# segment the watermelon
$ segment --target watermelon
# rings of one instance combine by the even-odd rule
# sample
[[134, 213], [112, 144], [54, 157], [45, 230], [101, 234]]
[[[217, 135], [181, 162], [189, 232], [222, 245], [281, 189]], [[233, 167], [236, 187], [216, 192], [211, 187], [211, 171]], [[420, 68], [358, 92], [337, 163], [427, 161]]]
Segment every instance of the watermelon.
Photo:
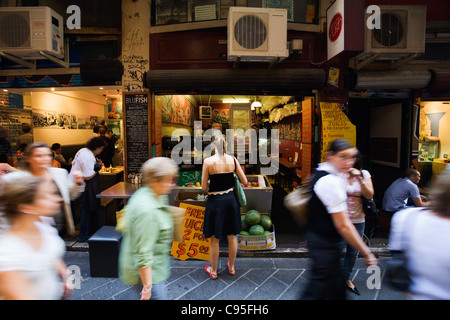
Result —
[[272, 232], [269, 231], [264, 231], [264, 235], [268, 235]]
[[249, 234], [252, 235], [263, 235], [265, 231], [263, 227], [260, 225], [252, 225], [249, 230]]
[[251, 226], [254, 225], [258, 224], [261, 220], [261, 216], [259, 212], [256, 210], [249, 210], [245, 215], [245, 220], [247, 224]]
[[265, 215], [261, 215], [261, 220], [259, 224], [266, 230], [269, 230], [272, 226], [272, 222], [269, 216]]
[[249, 232], [243, 230], [243, 231], [240, 232], [241, 235], [249, 235]]
[[241, 220], [242, 230], [247, 231], [249, 230], [250, 226], [246, 221], [246, 217], [245, 215], [241, 215]]

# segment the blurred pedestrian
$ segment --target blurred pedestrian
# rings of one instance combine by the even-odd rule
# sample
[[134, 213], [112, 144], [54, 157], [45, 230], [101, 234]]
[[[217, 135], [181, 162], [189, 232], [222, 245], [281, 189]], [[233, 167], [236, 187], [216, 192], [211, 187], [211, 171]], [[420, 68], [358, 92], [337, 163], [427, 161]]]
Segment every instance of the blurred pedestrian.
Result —
[[444, 171], [437, 177], [432, 186], [430, 208], [410, 208], [402, 210], [393, 215], [389, 241], [389, 250], [403, 250], [406, 255], [412, 283], [409, 289], [408, 299], [419, 300], [450, 300], [450, 254], [450, 200], [450, 172]]
[[100, 187], [100, 180], [98, 172], [101, 168], [101, 161], [96, 158], [96, 156], [101, 153], [106, 144], [101, 137], [94, 137], [87, 142], [85, 147], [79, 150], [76, 154], [72, 162], [72, 167], [69, 175], [75, 179], [76, 176], [81, 175], [84, 182], [80, 189], [81, 194], [79, 198], [81, 218], [80, 216], [79, 241], [87, 241], [91, 235], [97, 231], [100, 226], [98, 220], [98, 210], [100, 207], [100, 200], [95, 196], [101, 192]]
[[382, 204], [384, 209], [388, 214], [392, 215], [396, 212], [406, 207], [409, 199], [412, 199], [416, 207], [423, 207], [428, 206], [428, 200], [426, 196], [421, 195], [419, 189], [417, 185], [421, 178], [421, 174], [418, 170], [411, 168], [406, 170], [404, 178], [400, 178], [396, 180], [389, 186], [384, 195]]
[[[362, 160], [360, 152], [358, 150], [357, 152], [353, 167], [346, 173], [344, 173], [345, 183], [345, 188], [348, 200], [347, 201], [349, 217], [362, 239], [363, 238], [365, 227], [365, 213], [364, 213], [362, 197], [368, 199], [372, 199], [374, 195], [373, 185], [370, 173], [366, 170], [362, 170]], [[346, 274], [347, 284], [350, 291], [360, 296], [360, 293], [350, 278], [358, 253], [352, 246], [347, 244], [343, 261]]]
[[170, 260], [169, 256], [173, 238], [173, 220], [170, 212], [165, 208], [168, 204], [168, 196], [175, 184], [175, 179], [178, 173], [178, 167], [172, 159], [163, 157], [157, 157], [146, 161], [141, 168], [143, 179], [143, 186], [134, 193], [127, 203], [124, 217], [125, 223], [119, 261], [119, 271], [120, 277], [125, 284], [134, 285], [141, 295], [141, 300], [168, 300], [168, 296], [165, 287], [165, 281], [170, 277]]
[[[34, 176], [43, 178], [55, 184], [59, 193], [64, 200], [58, 214], [54, 216], [55, 226], [62, 237], [66, 235], [73, 236], [75, 235], [75, 228], [71, 208], [71, 200], [77, 199], [80, 193], [80, 188], [84, 183], [81, 175], [74, 176], [73, 179], [69, 179], [68, 172], [64, 169], [52, 167], [53, 155], [48, 144], [40, 142], [36, 142], [29, 145], [25, 148], [19, 164], [21, 169], [29, 172]], [[5, 179], [9, 177], [6, 175]]]
[[307, 242], [312, 264], [310, 279], [302, 295], [302, 299], [310, 300], [333, 299], [346, 299], [346, 284], [344, 272], [340, 257], [344, 246], [344, 240], [358, 251], [365, 259], [367, 266], [377, 265], [376, 258], [365, 244], [350, 220], [348, 213], [347, 198], [342, 173], [347, 173], [353, 166], [357, 152], [355, 148], [345, 139], [337, 139], [332, 142], [326, 154], [326, 162], [320, 164], [311, 177], [312, 196], [309, 205], [309, 217], [306, 234]]
[[65, 251], [65, 243], [57, 234], [56, 230], [46, 222], [46, 218], [51, 217], [58, 213], [63, 200], [58, 193], [56, 186], [48, 180], [33, 176], [29, 172], [17, 171], [19, 172], [1, 183], [0, 204], [2, 208], [1, 214], [7, 222], [0, 225], [0, 300], [29, 300], [33, 299], [46, 300], [60, 299], [68, 295], [69, 291], [65, 278], [68, 274], [67, 269], [62, 259]]
[[228, 241], [228, 255], [229, 259], [227, 263], [228, 272], [233, 276], [235, 273], [235, 263], [237, 252], [237, 241], [236, 234], [240, 233], [242, 227], [241, 223], [240, 208], [234, 192], [233, 192], [235, 181], [234, 175], [237, 174], [241, 183], [245, 185], [248, 183], [247, 179], [243, 171], [235, 157], [226, 154], [226, 142], [223, 135], [218, 134], [213, 137], [212, 144], [214, 151], [214, 155], [205, 159], [203, 164], [202, 179], [202, 190], [208, 190], [208, 195], [205, 212], [203, 232], [206, 238], [210, 238], [210, 249], [211, 265], [204, 266], [206, 273], [213, 279], [217, 279], [217, 271], [219, 255], [219, 243], [222, 238], [226, 237]]

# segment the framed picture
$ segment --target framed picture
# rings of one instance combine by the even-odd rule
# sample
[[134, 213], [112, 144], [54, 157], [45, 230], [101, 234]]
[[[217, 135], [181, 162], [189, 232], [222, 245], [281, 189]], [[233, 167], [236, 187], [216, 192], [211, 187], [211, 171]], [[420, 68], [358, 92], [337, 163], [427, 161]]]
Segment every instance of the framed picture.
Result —
[[211, 106], [201, 106], [200, 105], [199, 110], [200, 119], [211, 119], [212, 117], [212, 110]]

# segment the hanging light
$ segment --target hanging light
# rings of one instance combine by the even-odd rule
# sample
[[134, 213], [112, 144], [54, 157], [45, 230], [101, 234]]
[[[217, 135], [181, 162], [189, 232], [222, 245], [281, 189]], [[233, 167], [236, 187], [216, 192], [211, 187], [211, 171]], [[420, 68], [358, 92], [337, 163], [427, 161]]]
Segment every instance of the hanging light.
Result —
[[251, 105], [251, 110], [254, 110], [259, 107], [262, 107], [262, 105], [260, 101], [256, 100], [256, 96], [255, 99], [253, 103]]

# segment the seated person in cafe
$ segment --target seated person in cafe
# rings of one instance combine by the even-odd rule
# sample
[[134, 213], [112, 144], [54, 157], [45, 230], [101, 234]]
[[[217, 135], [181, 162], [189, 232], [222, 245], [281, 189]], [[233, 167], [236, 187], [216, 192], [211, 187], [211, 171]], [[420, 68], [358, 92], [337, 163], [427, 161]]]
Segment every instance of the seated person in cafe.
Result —
[[420, 207], [424, 207], [429, 205], [429, 201], [425, 196], [421, 195], [419, 189], [417, 185], [420, 181], [421, 175], [419, 171], [412, 168], [406, 170], [404, 178], [400, 178], [396, 180], [389, 186], [384, 195], [382, 204], [384, 209], [387, 213], [391, 215], [400, 210], [406, 207], [409, 199], [411, 198], [413, 201], [415, 206]]

